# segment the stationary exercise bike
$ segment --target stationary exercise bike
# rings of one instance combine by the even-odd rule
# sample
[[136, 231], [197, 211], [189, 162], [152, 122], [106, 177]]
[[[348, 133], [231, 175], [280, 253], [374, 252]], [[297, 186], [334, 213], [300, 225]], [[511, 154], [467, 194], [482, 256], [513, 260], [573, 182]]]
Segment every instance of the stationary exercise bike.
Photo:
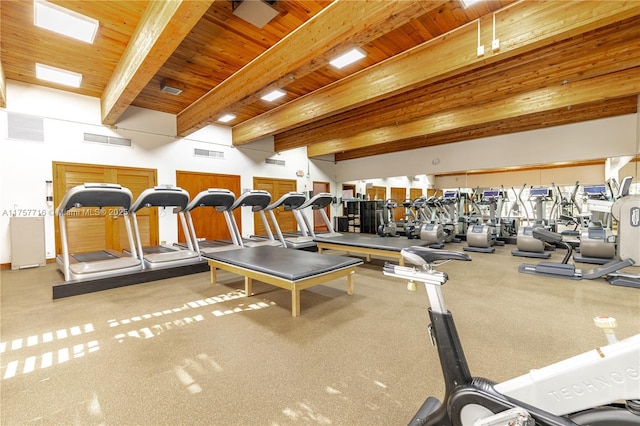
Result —
[[[424, 283], [431, 306], [429, 312], [431, 323], [428, 329], [437, 348], [445, 384], [445, 394], [443, 402], [434, 397], [428, 398], [408, 425], [534, 426], [584, 425], [597, 426], [627, 426], [640, 424], [640, 388], [638, 384], [638, 361], [640, 357], [640, 334], [618, 341], [612, 331], [616, 321], [607, 317], [596, 317], [596, 324], [604, 329], [608, 344], [499, 384], [471, 375], [453, 319], [452, 313], [447, 310], [441, 287], [448, 281], [448, 275], [435, 269], [438, 265], [452, 260], [471, 261], [466, 253], [413, 246], [402, 250], [402, 255], [407, 262], [417, 265], [417, 268], [386, 264], [383, 270], [384, 275], [408, 279], [414, 289], [416, 281]], [[626, 401], [621, 404], [614, 401]]]

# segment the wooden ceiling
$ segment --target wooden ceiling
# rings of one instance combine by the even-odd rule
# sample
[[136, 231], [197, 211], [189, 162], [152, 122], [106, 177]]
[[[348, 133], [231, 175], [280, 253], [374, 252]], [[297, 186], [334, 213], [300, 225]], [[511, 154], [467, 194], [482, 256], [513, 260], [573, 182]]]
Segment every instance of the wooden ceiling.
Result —
[[[306, 145], [309, 157], [334, 154], [336, 161], [637, 112], [640, 83], [640, 1], [482, 1], [466, 9], [458, 0], [416, 1], [278, 0], [276, 17], [261, 29], [235, 16], [230, 0], [97, 1], [55, 0], [56, 4], [99, 20], [98, 37], [92, 46], [34, 27], [32, 0], [0, 1], [1, 17], [0, 107], [6, 107], [6, 79], [51, 87], [100, 98], [103, 124], [114, 125], [129, 105], [176, 114], [178, 135], [183, 137], [231, 112], [237, 116], [230, 124], [235, 145], [246, 144], [267, 136], [274, 136], [276, 152]], [[35, 79], [35, 62], [84, 74], [82, 86], [74, 90]], [[339, 71], [327, 63], [334, 56], [356, 46], [366, 51], [368, 57]], [[274, 87], [284, 90], [287, 95], [272, 104], [259, 97]], [[184, 92], [175, 96], [161, 91], [161, 82], [168, 79], [176, 82]], [[499, 46], [491, 47], [495, 35]]]

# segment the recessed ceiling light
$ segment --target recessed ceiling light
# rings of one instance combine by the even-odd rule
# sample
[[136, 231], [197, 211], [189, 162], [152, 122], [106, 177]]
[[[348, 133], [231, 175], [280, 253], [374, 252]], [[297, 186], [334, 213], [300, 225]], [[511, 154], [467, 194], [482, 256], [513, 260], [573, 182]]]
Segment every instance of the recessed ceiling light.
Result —
[[285, 92], [278, 89], [276, 89], [261, 97], [263, 100], [271, 102], [282, 97], [286, 94]]
[[470, 6], [474, 4], [479, 2], [481, 0], [461, 0], [462, 3], [465, 8]]
[[232, 114], [226, 114], [222, 116], [217, 120], [219, 122], [226, 123], [236, 118], [236, 116]]
[[330, 61], [330, 64], [335, 67], [340, 69], [356, 61], [365, 57], [366, 53], [362, 50], [358, 48], [355, 48]]
[[82, 79], [82, 74], [77, 73], [58, 68], [36, 63], [36, 77], [39, 79], [64, 85], [75, 87], [80, 87]]
[[39, 0], [34, 1], [34, 25], [89, 43], [93, 43], [99, 25], [98, 21], [57, 5]]

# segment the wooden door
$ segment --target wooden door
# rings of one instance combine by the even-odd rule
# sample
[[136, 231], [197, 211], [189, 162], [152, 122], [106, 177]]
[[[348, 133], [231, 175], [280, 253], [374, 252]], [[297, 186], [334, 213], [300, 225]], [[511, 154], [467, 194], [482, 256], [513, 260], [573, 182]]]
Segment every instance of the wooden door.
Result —
[[385, 200], [386, 198], [386, 187], [378, 186], [372, 186], [366, 189], [366, 194], [368, 198], [369, 201], [381, 200]]
[[422, 196], [423, 196], [423, 190], [419, 188], [410, 188], [409, 191], [410, 194], [409, 197], [412, 200], [414, 200]]
[[407, 189], [398, 187], [390, 187], [390, 198], [394, 199], [398, 202], [398, 207], [393, 210], [393, 221], [399, 221], [403, 220], [404, 216], [404, 208], [402, 207], [402, 203], [406, 198]]
[[[192, 199], [200, 192], [209, 188], [216, 188], [231, 190], [237, 198], [241, 192], [239, 175], [216, 174], [184, 171], [176, 171], [176, 185], [186, 190]], [[209, 240], [229, 240], [231, 236], [224, 218], [223, 214], [210, 207], [195, 208], [191, 213], [195, 231], [198, 238], [203, 238]], [[233, 212], [236, 221], [240, 230], [242, 230], [241, 213], [239, 209]], [[185, 241], [185, 237], [180, 224], [178, 224], [178, 239], [181, 243]]]
[[[93, 208], [75, 209], [70, 211], [66, 218], [69, 249], [70, 253], [83, 253], [108, 249], [119, 251], [130, 248], [123, 217], [115, 214], [113, 209], [106, 207], [102, 209]], [[54, 206], [57, 207], [67, 191], [72, 187], [86, 183], [117, 183], [131, 190], [134, 200], [144, 189], [155, 186], [157, 171], [153, 169], [133, 168], [114, 166], [52, 162], [54, 180], [53, 184]], [[157, 209], [144, 209], [139, 216], [140, 231], [142, 236], [143, 245], [157, 245], [159, 237]], [[61, 253], [61, 247], [59, 221], [55, 220], [55, 230], [56, 254]]]
[[[296, 191], [297, 185], [296, 180], [284, 179], [274, 179], [270, 178], [254, 177], [253, 182], [253, 188], [257, 190], [264, 190], [268, 192], [272, 195], [272, 202], [276, 201], [286, 193]], [[279, 207], [274, 212], [278, 224], [282, 232], [287, 232], [292, 233], [297, 231], [298, 227], [294, 216], [291, 211], [284, 211], [284, 207]], [[254, 213], [254, 234], [260, 236], [266, 236], [267, 232], [258, 213]], [[272, 226], [272, 233], [273, 231], [276, 239], [275, 230]]]
[[[329, 231], [319, 211], [314, 211], [313, 216], [314, 228], [314, 232], [318, 231], [320, 232], [325, 231], [325, 232]], [[323, 193], [323, 192], [327, 193], [330, 192], [330, 184], [327, 182], [320, 182], [314, 181], [312, 185], [313, 185], [313, 194]], [[324, 209], [328, 217], [330, 221], [331, 219], [329, 205]]]

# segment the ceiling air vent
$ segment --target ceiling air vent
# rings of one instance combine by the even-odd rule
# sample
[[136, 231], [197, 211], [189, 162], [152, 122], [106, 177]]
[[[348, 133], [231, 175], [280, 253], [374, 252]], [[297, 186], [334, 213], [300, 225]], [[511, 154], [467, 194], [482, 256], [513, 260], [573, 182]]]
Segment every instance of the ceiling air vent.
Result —
[[44, 121], [42, 117], [10, 112], [7, 115], [8, 119], [7, 126], [8, 127], [7, 138], [11, 139], [35, 142], [44, 142]]
[[168, 79], [164, 79], [161, 83], [161, 91], [168, 94], [177, 95], [181, 94], [184, 89], [184, 85], [180, 82], [174, 80]]
[[281, 166], [285, 167], [286, 163], [284, 160], [280, 160], [268, 158], [264, 160], [266, 164], [269, 164]]
[[103, 135], [87, 133], [84, 133], [84, 142], [89, 143], [96, 143], [108, 145], [123, 146], [132, 147], [132, 140], [124, 138]]
[[195, 148], [194, 151], [194, 155], [200, 157], [206, 157], [211, 158], [224, 159], [224, 152], [220, 151], [208, 150]]
[[274, 0], [232, 0], [233, 14], [259, 28], [262, 28], [279, 14], [277, 7], [277, 2]]

